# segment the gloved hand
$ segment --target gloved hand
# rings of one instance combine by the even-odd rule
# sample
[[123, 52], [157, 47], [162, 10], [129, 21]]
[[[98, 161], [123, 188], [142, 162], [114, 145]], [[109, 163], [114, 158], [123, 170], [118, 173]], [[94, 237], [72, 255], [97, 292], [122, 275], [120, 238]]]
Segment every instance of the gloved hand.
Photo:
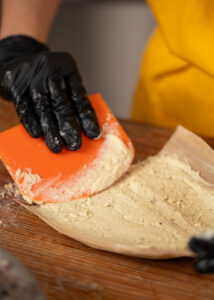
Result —
[[83, 129], [86, 135], [90, 138], [94, 139], [98, 137], [100, 133], [99, 127], [95, 112], [90, 103], [74, 60], [68, 53], [59, 53], [49, 51], [46, 45], [40, 43], [30, 37], [22, 36], [11, 36], [0, 41], [0, 96], [14, 102], [19, 119], [29, 134], [35, 138], [44, 135], [44, 139], [49, 149], [56, 153], [61, 152], [64, 144], [69, 150], [76, 150], [80, 148], [81, 144], [81, 129]]
[[197, 272], [202, 273], [214, 273], [214, 234], [211, 236], [206, 237], [205, 235], [200, 237], [194, 237], [190, 240], [189, 244], [189, 248], [197, 254], [197, 257], [194, 263], [194, 267]]

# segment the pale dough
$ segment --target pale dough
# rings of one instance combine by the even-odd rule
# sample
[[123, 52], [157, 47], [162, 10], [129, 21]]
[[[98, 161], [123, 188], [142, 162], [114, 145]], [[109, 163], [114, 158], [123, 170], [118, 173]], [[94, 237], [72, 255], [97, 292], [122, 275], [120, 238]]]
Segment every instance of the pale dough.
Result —
[[111, 187], [104, 191], [91, 197], [57, 204], [46, 204], [38, 206], [25, 206], [57, 230], [84, 243], [96, 248], [137, 256], [152, 258], [166, 258], [180, 256], [191, 256], [192, 254], [188, 249], [187, 244], [190, 237], [196, 233], [214, 226], [214, 192], [196, 171], [192, 170], [188, 164], [172, 156], [166, 155], [157, 155], [131, 167], [123, 178]]
[[[23, 180], [20, 187], [24, 195], [24, 199], [29, 203], [36, 202], [33, 198], [41, 192], [43, 193], [44, 202], [51, 197], [56, 202], [60, 200], [61, 202], [70, 200], [75, 195], [82, 195], [83, 191], [87, 191], [91, 195], [100, 191], [108, 187], [125, 173], [133, 160], [134, 154], [131, 144], [127, 147], [120, 137], [113, 134], [105, 134], [105, 140], [98, 154], [97, 158], [84, 167], [80, 172], [73, 177], [69, 178], [65, 181], [61, 182], [60, 175], [57, 177], [50, 180], [36, 189], [36, 194], [33, 190], [33, 186], [38, 183], [42, 182], [42, 179], [39, 174], [32, 174], [31, 169], [21, 170], [19, 167], [16, 172], [16, 183], [21, 179]], [[54, 181], [58, 182], [58, 187], [51, 187]]]

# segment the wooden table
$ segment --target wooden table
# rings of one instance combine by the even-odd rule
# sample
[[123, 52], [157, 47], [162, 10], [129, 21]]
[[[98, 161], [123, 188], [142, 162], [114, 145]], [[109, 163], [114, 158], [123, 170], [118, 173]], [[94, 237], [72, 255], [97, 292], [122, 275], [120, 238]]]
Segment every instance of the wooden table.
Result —
[[[135, 299], [139, 300], [148, 299], [168, 300], [183, 299], [214, 299], [214, 275], [197, 275], [192, 268], [192, 259], [184, 258], [165, 261], [156, 261], [134, 258], [101, 251], [90, 248], [55, 231], [39, 219], [20, 206], [11, 199], [4, 200], [0, 201], [0, 218], [3, 222], [0, 227], [0, 244], [9, 250], [29, 268], [38, 280], [48, 299], [58, 300], [95, 299], [118, 299], [122, 300]], [[156, 154], [168, 139], [173, 130], [127, 121], [120, 121], [134, 142], [136, 153], [136, 159], [144, 159], [149, 155]], [[15, 113], [10, 103], [0, 102], [0, 130], [6, 129], [12, 125], [16, 124]], [[0, 163], [0, 186], [10, 179], [4, 167]], [[214, 140], [208, 139], [207, 140], [214, 148]]]

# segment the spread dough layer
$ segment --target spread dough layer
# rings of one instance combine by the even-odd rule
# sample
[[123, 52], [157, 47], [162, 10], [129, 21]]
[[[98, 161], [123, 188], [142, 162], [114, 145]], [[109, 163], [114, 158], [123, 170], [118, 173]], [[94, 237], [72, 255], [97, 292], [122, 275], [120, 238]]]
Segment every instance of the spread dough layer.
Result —
[[[35, 184], [39, 183], [42, 179], [39, 174], [32, 174], [30, 169], [23, 171], [21, 169], [17, 169], [16, 174], [16, 180], [24, 179], [21, 185], [23, 193], [24, 199], [30, 204], [38, 202], [33, 198], [41, 193], [44, 200], [39, 202], [48, 202], [47, 199], [51, 198], [55, 202], [70, 201], [74, 196], [83, 195], [83, 192], [87, 192], [92, 195], [108, 187], [125, 173], [133, 160], [134, 153], [131, 146], [127, 147], [121, 138], [112, 134], [105, 134], [105, 141], [99, 152], [98, 157], [84, 167], [74, 178], [72, 176], [65, 181], [61, 182], [59, 176], [50, 180], [46, 183], [37, 188], [36, 193], [32, 190]], [[53, 183], [58, 180], [58, 187], [51, 187]], [[30, 197], [24, 195], [30, 195]]]
[[[89, 198], [80, 199], [68, 202], [27, 207], [60, 232], [77, 239], [89, 245], [102, 249], [133, 255], [148, 257], [153, 257], [151, 249], [172, 251], [172, 255], [163, 254], [163, 257], [177, 256], [176, 251], [180, 251], [184, 255], [191, 255], [187, 248], [188, 241], [193, 234], [200, 232], [214, 226], [214, 192], [196, 171], [192, 170], [188, 164], [172, 156], [162, 155], [157, 155], [131, 167], [121, 180], [106, 190]], [[145, 254], [146, 249], [149, 249], [148, 255]]]

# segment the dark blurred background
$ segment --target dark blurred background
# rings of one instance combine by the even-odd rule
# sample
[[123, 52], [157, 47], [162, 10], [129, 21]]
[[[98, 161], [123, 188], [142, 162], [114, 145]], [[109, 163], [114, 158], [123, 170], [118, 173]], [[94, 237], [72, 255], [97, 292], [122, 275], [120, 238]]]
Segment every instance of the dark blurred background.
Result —
[[68, 51], [74, 56], [77, 61], [86, 86], [89, 94], [93, 93], [100, 92], [115, 114], [121, 117], [128, 117], [138, 75], [142, 53], [148, 39], [155, 25], [155, 21], [147, 4], [142, 0], [137, 1], [133, 0], [105, 0], [64, 0], [54, 23], [49, 39], [50, 46], [55, 50]]

